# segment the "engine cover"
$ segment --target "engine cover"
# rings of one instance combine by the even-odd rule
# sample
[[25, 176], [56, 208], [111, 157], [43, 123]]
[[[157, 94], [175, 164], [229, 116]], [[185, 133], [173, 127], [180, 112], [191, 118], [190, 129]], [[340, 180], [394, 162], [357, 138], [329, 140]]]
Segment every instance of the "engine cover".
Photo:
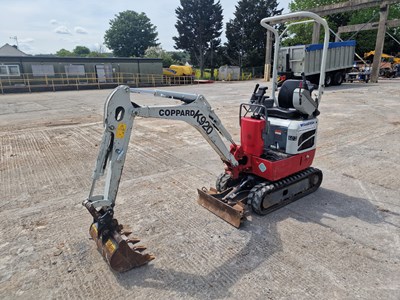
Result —
[[294, 120], [269, 117], [268, 120], [268, 130], [265, 140], [265, 148], [268, 149], [278, 150], [288, 154], [296, 154], [301, 153], [315, 149], [316, 145], [318, 119], [314, 118], [306, 120]]

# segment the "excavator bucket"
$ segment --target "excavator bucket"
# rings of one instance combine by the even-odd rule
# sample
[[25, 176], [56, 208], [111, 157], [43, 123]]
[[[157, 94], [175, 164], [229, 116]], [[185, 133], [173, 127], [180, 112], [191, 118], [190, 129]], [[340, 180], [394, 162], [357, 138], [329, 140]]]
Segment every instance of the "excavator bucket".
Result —
[[235, 227], [239, 228], [241, 224], [245, 217], [245, 205], [243, 202], [246, 198], [248, 194], [239, 195], [234, 203], [228, 203], [223, 200], [226, 195], [232, 190], [230, 189], [220, 193], [214, 188], [210, 188], [210, 191], [204, 188], [201, 190], [198, 189], [199, 198], [198, 196], [198, 203], [205, 208]]
[[141, 241], [137, 239], [128, 238], [131, 232], [123, 231], [121, 224], [118, 230], [111, 230], [107, 236], [106, 240], [103, 240], [103, 236], [98, 234], [98, 223], [92, 223], [89, 230], [90, 235], [96, 243], [99, 251], [112, 269], [118, 272], [125, 272], [133, 268], [141, 266], [147, 263], [155, 258], [155, 256], [148, 254], [141, 254], [147, 248], [143, 246], [133, 246]]

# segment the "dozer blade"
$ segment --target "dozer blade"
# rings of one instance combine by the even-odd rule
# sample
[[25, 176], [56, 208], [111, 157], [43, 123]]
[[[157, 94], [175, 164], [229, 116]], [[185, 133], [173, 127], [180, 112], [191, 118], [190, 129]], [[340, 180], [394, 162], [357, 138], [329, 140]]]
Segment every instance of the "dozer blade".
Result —
[[[144, 246], [133, 246], [141, 240], [135, 239], [129, 239], [126, 235], [131, 232], [125, 233], [120, 231], [112, 230], [107, 236], [107, 238], [104, 242], [102, 237], [98, 233], [98, 223], [93, 223], [90, 227], [89, 231], [91, 236], [96, 243], [99, 251], [112, 269], [118, 272], [125, 272], [133, 268], [141, 266], [156, 258], [154, 255], [140, 253], [146, 249]], [[122, 230], [122, 225], [120, 229]]]
[[198, 190], [199, 197], [198, 198], [198, 203], [202, 206], [230, 224], [239, 229], [241, 222], [244, 218], [245, 212], [245, 206], [240, 199], [232, 206], [222, 201], [222, 198], [229, 192], [227, 191], [219, 193], [214, 189], [212, 188], [208, 191], [203, 188], [204, 190]]

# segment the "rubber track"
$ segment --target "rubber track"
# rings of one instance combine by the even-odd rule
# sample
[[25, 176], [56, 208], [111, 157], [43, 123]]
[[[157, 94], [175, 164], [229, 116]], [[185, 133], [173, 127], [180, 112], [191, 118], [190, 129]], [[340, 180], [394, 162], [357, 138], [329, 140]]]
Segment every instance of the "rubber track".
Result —
[[[317, 190], [322, 182], [322, 173], [319, 169], [313, 168], [309, 168], [305, 170], [297, 173], [293, 175], [272, 183], [268, 183], [264, 182], [257, 185], [250, 191], [248, 198], [248, 203], [257, 214], [264, 215], [268, 214], [301, 198]], [[307, 190], [299, 193], [289, 198], [283, 199], [277, 204], [271, 206], [265, 209], [262, 209], [262, 203], [266, 195], [274, 193], [286, 188], [291, 185], [310, 177], [310, 176], [317, 174], [320, 177], [317, 183]]]

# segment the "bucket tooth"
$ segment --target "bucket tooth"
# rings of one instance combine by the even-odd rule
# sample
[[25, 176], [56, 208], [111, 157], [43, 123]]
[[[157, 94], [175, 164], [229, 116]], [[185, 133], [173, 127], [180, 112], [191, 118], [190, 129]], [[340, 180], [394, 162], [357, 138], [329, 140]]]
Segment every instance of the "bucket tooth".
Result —
[[238, 199], [235, 205], [229, 205], [222, 200], [223, 198], [230, 190], [219, 193], [214, 189], [212, 187], [209, 191], [205, 190], [198, 190], [199, 197], [198, 198], [198, 203], [205, 208], [235, 227], [239, 228], [245, 216], [245, 205], [241, 202], [246, 199], [247, 195], [248, 194], [242, 195], [244, 197]]
[[127, 237], [129, 237], [130, 234], [132, 234], [132, 231], [128, 230], [130, 231], [124, 230], [122, 230], [121, 233], [121, 235], [123, 235]]
[[142, 245], [138, 245], [140, 246], [134, 246], [132, 249], [136, 251], [141, 252], [147, 249], [148, 248]]
[[127, 238], [130, 234], [132, 234], [133, 231], [127, 226], [119, 224], [120, 227], [119, 230], [116, 231], [120, 232], [123, 236], [124, 234]]
[[135, 244], [141, 241], [139, 240], [141, 239], [133, 238], [129, 238], [131, 239], [127, 239], [126, 241], [131, 244]]
[[93, 223], [90, 227], [89, 231], [91, 236], [96, 243], [99, 251], [112, 269], [118, 272], [125, 272], [133, 268], [141, 266], [146, 264], [155, 258], [155, 256], [147, 253], [144, 254], [140, 253], [146, 249], [144, 246], [132, 246], [132, 242], [136, 243], [140, 241], [137, 239], [129, 239], [116, 230], [112, 230], [105, 238], [98, 234], [98, 223]]

